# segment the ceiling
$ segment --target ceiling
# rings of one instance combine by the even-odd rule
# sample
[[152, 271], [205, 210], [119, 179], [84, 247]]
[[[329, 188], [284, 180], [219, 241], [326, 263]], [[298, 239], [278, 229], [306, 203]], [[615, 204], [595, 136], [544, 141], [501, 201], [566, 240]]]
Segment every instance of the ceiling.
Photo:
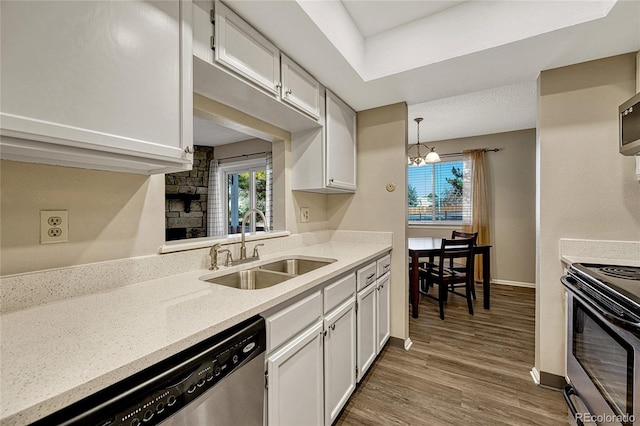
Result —
[[[421, 125], [421, 142], [536, 127], [536, 81], [540, 71], [615, 55], [640, 50], [640, 1], [628, 0], [551, 1], [501, 0], [442, 1], [292, 0], [226, 0], [227, 4], [275, 44], [358, 111], [399, 102], [409, 104], [409, 122], [418, 115], [426, 118]], [[409, 143], [415, 142], [415, 132], [409, 131]]]

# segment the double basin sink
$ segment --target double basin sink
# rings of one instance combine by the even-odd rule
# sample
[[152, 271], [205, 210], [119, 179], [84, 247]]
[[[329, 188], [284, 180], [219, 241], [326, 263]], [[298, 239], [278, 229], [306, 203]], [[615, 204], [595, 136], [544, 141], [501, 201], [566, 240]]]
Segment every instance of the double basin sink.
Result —
[[309, 272], [313, 271], [336, 261], [335, 259], [325, 259], [319, 260], [315, 259], [295, 258], [287, 258], [262, 265], [216, 277], [209, 278], [201, 276], [201, 280], [211, 283], [244, 290], [255, 290], [268, 288]]

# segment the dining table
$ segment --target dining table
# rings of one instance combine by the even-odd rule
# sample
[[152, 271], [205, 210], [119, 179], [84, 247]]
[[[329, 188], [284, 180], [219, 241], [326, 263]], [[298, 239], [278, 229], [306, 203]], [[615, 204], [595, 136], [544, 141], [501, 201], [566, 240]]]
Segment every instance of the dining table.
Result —
[[[408, 250], [411, 261], [410, 276], [410, 298], [413, 318], [418, 318], [419, 286], [419, 270], [420, 258], [429, 258], [431, 263], [436, 255], [437, 256], [441, 249], [442, 238], [432, 237], [410, 237], [408, 240]], [[484, 309], [490, 309], [490, 250], [492, 246], [488, 244], [478, 244], [473, 247], [474, 255], [482, 255], [483, 287], [483, 297]]]

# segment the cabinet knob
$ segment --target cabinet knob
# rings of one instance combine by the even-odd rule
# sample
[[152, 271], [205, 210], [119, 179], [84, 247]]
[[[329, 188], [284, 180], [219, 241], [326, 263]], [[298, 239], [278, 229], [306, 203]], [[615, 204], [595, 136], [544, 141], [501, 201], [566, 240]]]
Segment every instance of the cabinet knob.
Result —
[[184, 152], [189, 154], [193, 154], [195, 151], [195, 150], [194, 146], [187, 146], [184, 148]]
[[285, 94], [289, 95], [292, 94], [292, 90], [291, 89], [287, 89], [289, 90], [286, 90]]
[[275, 87], [276, 89], [280, 89], [282, 87], [282, 83], [281, 82], [277, 82], [279, 83], [276, 83]]
[[335, 324], [333, 324], [330, 326], [331, 330], [335, 330]]

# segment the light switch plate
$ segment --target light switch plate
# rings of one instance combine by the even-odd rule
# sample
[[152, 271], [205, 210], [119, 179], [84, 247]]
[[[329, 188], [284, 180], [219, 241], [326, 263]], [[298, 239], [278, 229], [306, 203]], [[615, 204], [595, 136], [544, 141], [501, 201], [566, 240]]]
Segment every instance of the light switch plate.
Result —
[[65, 210], [42, 210], [40, 213], [40, 244], [64, 243], [68, 242], [68, 212]]

